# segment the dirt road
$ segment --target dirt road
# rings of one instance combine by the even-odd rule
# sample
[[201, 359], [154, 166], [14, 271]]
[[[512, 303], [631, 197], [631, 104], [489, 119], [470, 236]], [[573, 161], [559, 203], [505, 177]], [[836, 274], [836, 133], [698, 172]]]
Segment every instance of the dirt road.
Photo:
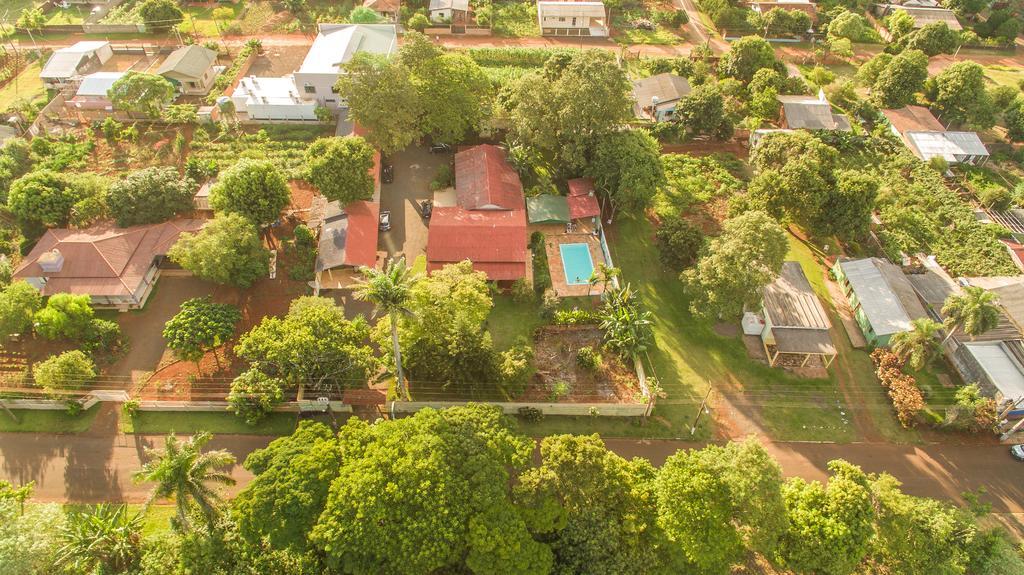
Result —
[[[998, 518], [1019, 534], [1024, 533], [1024, 464], [1011, 459], [1005, 446], [959, 446], [945, 445], [903, 446], [884, 444], [854, 444], [782, 443], [766, 442], [766, 448], [779, 460], [786, 475], [821, 481], [827, 478], [827, 461], [838, 458], [845, 458], [871, 472], [889, 472], [903, 482], [907, 492], [916, 495], [960, 501], [963, 491], [984, 488]], [[139, 502], [146, 498], [150, 486], [133, 484], [130, 474], [141, 466], [144, 446], [154, 446], [162, 442], [162, 436], [110, 435], [106, 436], [0, 433], [0, 478], [20, 483], [36, 481], [35, 498], [44, 501], [116, 501]], [[704, 444], [672, 441], [607, 440], [608, 447], [625, 457], [644, 457], [659, 465], [676, 450], [699, 447]], [[261, 436], [218, 436], [211, 441], [209, 449], [228, 449], [241, 463], [250, 452], [266, 445], [273, 438]], [[239, 484], [229, 491], [234, 494], [253, 477], [238, 464], [230, 471]]]

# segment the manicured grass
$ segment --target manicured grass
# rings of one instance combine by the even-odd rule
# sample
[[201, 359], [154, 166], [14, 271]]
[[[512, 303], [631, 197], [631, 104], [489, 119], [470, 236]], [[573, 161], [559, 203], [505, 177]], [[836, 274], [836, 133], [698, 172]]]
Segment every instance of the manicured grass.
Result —
[[81, 5], [73, 5], [67, 9], [59, 8], [56, 9], [47, 14], [48, 18], [45, 24], [52, 25], [78, 25], [83, 23], [84, 19], [88, 14], [88, 7], [83, 8]]
[[126, 433], [147, 434], [167, 433], [172, 432], [186, 434], [204, 431], [216, 434], [289, 435], [297, 426], [297, 415], [292, 413], [272, 413], [255, 426], [249, 426], [240, 418], [230, 412], [201, 412], [141, 411], [131, 418], [121, 417], [122, 431]]
[[30, 102], [46, 99], [46, 90], [39, 76], [42, 64], [39, 60], [24, 68], [19, 75], [0, 90], [0, 112], [6, 111], [22, 102]]
[[541, 316], [539, 303], [535, 300], [527, 302], [515, 302], [511, 296], [502, 294], [494, 297], [494, 306], [488, 319], [487, 327], [490, 332], [496, 350], [504, 350], [514, 345], [517, 339], [521, 337], [529, 338], [536, 329], [545, 323]]
[[11, 410], [17, 418], [17, 423], [4, 411], [0, 411], [0, 432], [68, 433], [79, 433], [87, 430], [92, 424], [101, 406], [97, 405], [75, 416], [71, 416], [62, 410]]
[[990, 65], [984, 67], [986, 77], [992, 82], [997, 85], [1005, 85], [1015, 87], [1019, 87], [1021, 81], [1024, 81], [1024, 68], [1019, 68], [1000, 65]]

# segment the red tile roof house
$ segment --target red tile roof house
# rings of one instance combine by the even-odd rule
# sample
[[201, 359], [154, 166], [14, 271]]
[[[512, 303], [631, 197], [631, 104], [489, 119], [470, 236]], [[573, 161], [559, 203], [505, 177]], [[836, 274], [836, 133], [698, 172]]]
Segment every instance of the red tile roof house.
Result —
[[120, 228], [108, 224], [80, 230], [64, 229], [52, 229], [47, 231], [15, 271], [14, 278], [26, 281], [38, 289], [45, 296], [61, 293], [84, 294], [90, 296], [95, 307], [113, 308], [123, 311], [142, 307], [159, 277], [169, 249], [183, 233], [197, 232], [207, 221], [180, 219], [163, 223]]
[[453, 207], [438, 207], [434, 209], [430, 223], [427, 249], [428, 271], [440, 270], [444, 265], [467, 260], [473, 261], [474, 269], [485, 272], [491, 281], [508, 282], [527, 277], [529, 258], [525, 201], [522, 185], [517, 173], [508, 163], [505, 153], [501, 148], [491, 145], [479, 145], [457, 153], [455, 157], [455, 186], [458, 205]]

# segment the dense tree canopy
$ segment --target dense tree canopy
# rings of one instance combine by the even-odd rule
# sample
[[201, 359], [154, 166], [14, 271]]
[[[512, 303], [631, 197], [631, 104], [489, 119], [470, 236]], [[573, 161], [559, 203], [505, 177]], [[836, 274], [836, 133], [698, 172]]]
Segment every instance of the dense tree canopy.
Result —
[[195, 192], [195, 184], [191, 179], [181, 177], [174, 167], [151, 167], [129, 173], [126, 177], [112, 184], [109, 189], [106, 198], [107, 206], [119, 226], [127, 226], [163, 222], [177, 214], [191, 209], [193, 196]]
[[346, 319], [344, 310], [329, 298], [306, 296], [293, 300], [285, 317], [268, 316], [241, 338], [235, 348], [236, 354], [252, 363], [254, 367], [272, 376], [280, 378], [292, 385], [306, 384], [318, 388], [362, 386], [377, 364], [370, 347], [365, 343], [370, 333], [369, 325], [361, 315], [353, 320]]
[[319, 138], [307, 148], [305, 155], [309, 181], [330, 201], [338, 201], [343, 205], [358, 200], [369, 200], [374, 192], [374, 179], [370, 172], [374, 166], [374, 149], [362, 138], [357, 136]]
[[36, 312], [34, 318], [36, 332], [44, 338], [53, 340], [62, 338], [71, 339], [80, 339], [86, 335], [94, 316], [94, 311], [91, 305], [91, 299], [89, 295], [83, 294], [57, 293], [47, 298], [46, 306]]
[[658, 188], [664, 184], [665, 179], [660, 159], [660, 145], [647, 131], [638, 129], [610, 133], [600, 137], [594, 146], [592, 158], [587, 167], [588, 174], [594, 178], [598, 189], [605, 193], [616, 209], [635, 214], [640, 213], [650, 205]]
[[406, 67], [380, 56], [360, 51], [344, 67], [346, 72], [340, 75], [336, 87], [339, 94], [348, 103], [350, 119], [368, 130], [366, 138], [373, 146], [379, 148], [383, 154], [388, 155], [403, 149], [420, 136], [417, 126], [423, 110], [415, 88], [410, 70]]
[[245, 158], [239, 161], [221, 173], [210, 191], [210, 206], [219, 213], [238, 213], [259, 227], [267, 225], [278, 219], [282, 210], [289, 204], [291, 197], [287, 181], [275, 164], [269, 161]]
[[675, 120], [680, 121], [690, 135], [709, 135], [722, 139], [727, 139], [732, 136], [734, 125], [725, 108], [725, 99], [719, 87], [712, 83], [705, 83], [695, 88], [692, 93], [680, 102], [676, 109]]
[[933, 56], [944, 53], [951, 54], [955, 52], [960, 43], [960, 37], [957, 31], [952, 30], [945, 22], [933, 22], [925, 25], [907, 37], [906, 48], [920, 50], [929, 56]]
[[188, 299], [180, 305], [180, 311], [165, 324], [163, 335], [169, 346], [179, 358], [189, 361], [198, 362], [209, 351], [227, 343], [234, 336], [236, 324], [241, 320], [241, 312], [236, 306], [213, 302], [209, 297]]
[[52, 227], [66, 225], [72, 208], [81, 197], [71, 178], [64, 174], [48, 170], [38, 170], [27, 174], [11, 182], [7, 203], [8, 208], [13, 215], [23, 221]]
[[751, 211], [725, 221], [722, 234], [712, 240], [705, 255], [698, 262], [696, 266], [683, 272], [682, 279], [692, 299], [690, 307], [694, 314], [712, 318], [739, 316], [744, 305], [755, 305], [760, 301], [762, 288], [777, 277], [788, 249], [786, 234], [778, 222], [762, 211]]
[[147, 28], [157, 32], [165, 31], [182, 23], [184, 16], [182, 11], [174, 0], [146, 0], [139, 5], [138, 13]]
[[498, 407], [478, 405], [439, 412], [427, 409], [412, 417], [372, 426], [354, 418], [340, 431], [341, 461], [337, 478], [332, 482], [325, 508], [312, 532], [312, 540], [324, 550], [328, 566], [355, 574], [427, 573], [464, 564], [473, 574], [549, 573], [553, 556], [548, 547], [532, 539], [526, 522], [515, 506], [508, 489], [511, 473], [526, 466], [533, 449], [532, 441], [511, 431]]
[[602, 50], [584, 50], [566, 58], [552, 57], [541, 71], [529, 73], [510, 83], [498, 98], [509, 125], [511, 138], [518, 143], [528, 145], [557, 160], [564, 170], [577, 171], [585, 165], [585, 152], [590, 142], [620, 126], [631, 114], [630, 82], [612, 55]]
[[52, 392], [60, 390], [85, 388], [96, 376], [96, 371], [94, 363], [86, 354], [79, 350], [72, 350], [51, 357], [34, 365], [32, 371], [34, 383], [48, 392]]
[[953, 123], [967, 125], [982, 129], [990, 127], [995, 123], [994, 112], [986, 85], [985, 70], [978, 64], [971, 61], [963, 61], [952, 64], [927, 82], [925, 91], [938, 118], [945, 124]]
[[758, 36], [746, 36], [732, 43], [729, 50], [721, 58], [718, 64], [718, 72], [723, 76], [734, 78], [746, 84], [750, 82], [758, 70], [766, 68], [774, 69], [785, 75], [785, 66], [776, 58], [774, 50], [768, 41]]
[[928, 58], [922, 51], [910, 49], [904, 51], [893, 57], [886, 54], [881, 54], [872, 59], [857, 76], [870, 80], [873, 99], [880, 105], [887, 108], [897, 108], [913, 103], [917, 93], [923, 90], [925, 81], [928, 77]]
[[[133, 113], [139, 113], [151, 118], [159, 118], [162, 108], [170, 102], [174, 95], [174, 87], [167, 79], [160, 75], [128, 71], [120, 78], [114, 82], [108, 92], [108, 97], [115, 109]], [[148, 0], [151, 1], [165, 1], [170, 2], [170, 0]]]
[[13, 334], [27, 334], [32, 332], [34, 314], [42, 307], [42, 300], [38, 289], [24, 281], [16, 281], [0, 289], [0, 339], [5, 338]]
[[214, 217], [205, 227], [195, 234], [183, 234], [168, 253], [170, 259], [199, 277], [221, 284], [249, 287], [257, 280], [267, 276], [269, 268], [269, 252], [263, 245], [254, 225], [244, 217], [234, 212]]

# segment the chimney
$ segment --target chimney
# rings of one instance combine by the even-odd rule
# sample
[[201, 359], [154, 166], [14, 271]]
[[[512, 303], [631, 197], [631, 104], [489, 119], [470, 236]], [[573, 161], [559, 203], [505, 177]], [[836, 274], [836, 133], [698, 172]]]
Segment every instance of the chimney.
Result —
[[43, 273], [57, 273], [61, 271], [64, 262], [64, 258], [60, 251], [57, 248], [45, 253], [39, 257], [37, 261], [42, 269]]

